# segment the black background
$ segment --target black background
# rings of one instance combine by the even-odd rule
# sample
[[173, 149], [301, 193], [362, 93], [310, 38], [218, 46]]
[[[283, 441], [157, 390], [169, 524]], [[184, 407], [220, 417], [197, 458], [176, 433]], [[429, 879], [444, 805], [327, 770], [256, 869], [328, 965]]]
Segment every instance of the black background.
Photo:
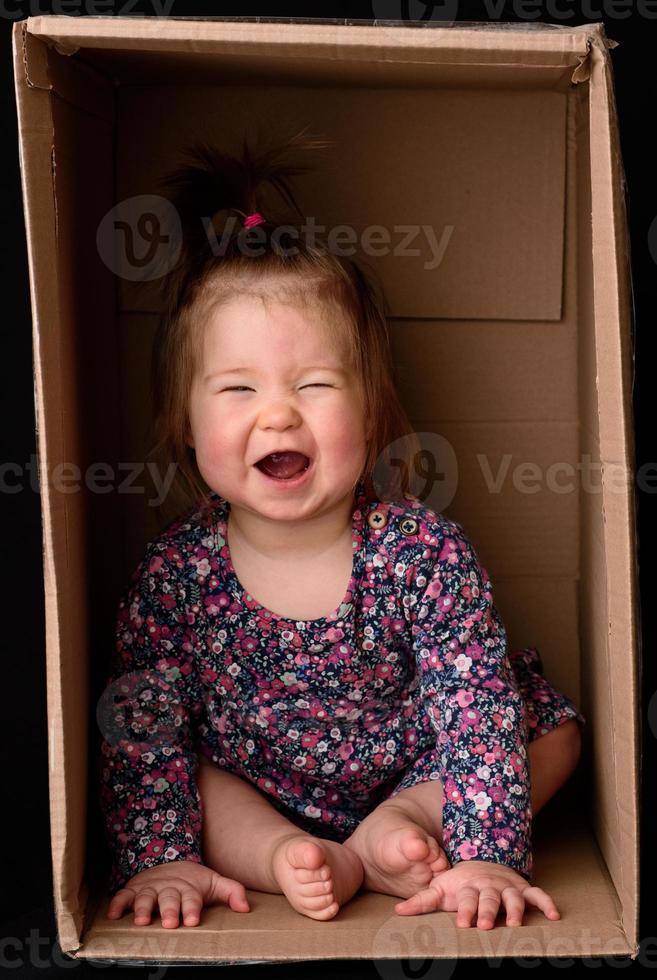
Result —
[[[0, 742], [4, 807], [0, 855], [0, 969], [14, 969], [15, 976], [112, 976], [117, 967], [96, 967], [65, 959], [56, 946], [50, 861], [41, 512], [36, 480], [16, 493], [0, 492], [2, 540], [2, 735]], [[652, 175], [657, 169], [656, 143], [657, 3], [651, 19], [643, 15], [641, 2], [539, 0], [523, 9], [540, 13], [534, 19], [569, 26], [604, 20], [607, 35], [620, 43], [611, 53], [626, 179], [635, 311], [635, 383], [633, 393], [637, 469], [657, 459], [654, 434], [652, 334], [656, 331], [657, 230], [649, 240], [649, 229], [657, 214], [657, 196]], [[12, 24], [31, 15], [54, 13], [84, 16], [95, 11], [82, 0], [62, 6], [37, 0], [0, 2], [2, 133], [0, 141], [5, 177], [0, 199], [3, 294], [2, 314], [0, 462], [36, 467], [30, 298], [20, 179], [11, 42]], [[643, 744], [642, 781], [642, 952], [636, 961], [623, 964], [629, 970], [657, 968], [657, 922], [647, 916], [655, 878], [653, 831], [655, 824], [655, 734], [657, 730], [657, 691], [654, 602], [649, 601], [654, 548], [654, 502], [657, 480], [653, 491], [636, 489], [639, 546], [643, 670], [641, 719]], [[371, 3], [312, 3], [303, 8], [283, 3], [185, 4], [177, 0], [169, 12], [174, 16], [244, 16], [371, 19], [375, 16]], [[382, 976], [370, 961], [325, 961], [299, 964], [202, 968], [229, 974], [295, 977]], [[527, 20], [516, 2], [459, 2], [458, 21], [489, 21], [488, 8], [498, 11], [495, 21]], [[400, 963], [394, 979], [452, 976], [448, 965], [436, 961], [424, 965]], [[431, 5], [390, 0], [382, 6], [388, 19], [430, 18]], [[104, 14], [153, 16], [153, 5], [125, 0], [96, 9]], [[478, 969], [521, 969], [517, 963], [477, 961]], [[121, 969], [121, 977], [133, 974], [159, 976], [153, 967]], [[167, 976], [184, 977], [196, 967], [170, 967]], [[574, 969], [609, 968], [604, 963], [575, 961]], [[562, 969], [569, 961], [541, 962], [539, 969]], [[468, 968], [467, 962], [455, 965], [453, 976]], [[438, 19], [441, 3], [436, 3], [432, 18]]]

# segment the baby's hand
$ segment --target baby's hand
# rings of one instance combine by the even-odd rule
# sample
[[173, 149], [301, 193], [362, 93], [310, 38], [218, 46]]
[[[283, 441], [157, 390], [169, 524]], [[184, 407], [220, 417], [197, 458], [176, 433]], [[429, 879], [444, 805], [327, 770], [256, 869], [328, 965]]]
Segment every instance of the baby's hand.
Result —
[[144, 870], [133, 876], [112, 898], [108, 907], [107, 918], [119, 919], [125, 910], [134, 907], [134, 925], [146, 925], [150, 923], [153, 907], [159, 907], [162, 924], [165, 928], [177, 928], [179, 924], [179, 911], [182, 907], [183, 925], [194, 926], [199, 924], [202, 906], [226, 902], [233, 911], [250, 912], [244, 886], [236, 881], [226, 877], [199, 863], [182, 860], [164, 863]]
[[457, 927], [471, 927], [473, 915], [479, 910], [477, 928], [493, 928], [501, 903], [506, 907], [506, 926], [521, 925], [526, 903], [540, 908], [549, 919], [560, 919], [560, 914], [551, 897], [543, 890], [530, 884], [519, 874], [507, 866], [491, 862], [464, 860], [435, 876], [426, 888], [396, 905], [394, 910], [399, 914], [419, 914], [436, 911], [457, 911]]

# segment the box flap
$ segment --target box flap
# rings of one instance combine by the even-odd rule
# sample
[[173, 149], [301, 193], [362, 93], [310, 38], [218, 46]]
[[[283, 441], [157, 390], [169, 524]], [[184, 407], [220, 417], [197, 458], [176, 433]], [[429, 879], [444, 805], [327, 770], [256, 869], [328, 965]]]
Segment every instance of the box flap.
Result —
[[229, 51], [233, 45], [273, 44], [282, 56], [290, 53], [290, 46], [303, 46], [302, 57], [309, 58], [320, 53], [318, 48], [325, 48], [332, 58], [343, 58], [347, 50], [375, 46], [380, 60], [396, 52], [403, 52], [402, 57], [417, 57], [419, 52], [440, 48], [453, 60], [458, 60], [460, 52], [481, 51], [481, 63], [523, 60], [525, 64], [578, 65], [578, 55], [585, 56], [588, 50], [587, 37], [604, 37], [603, 23], [578, 26], [471, 22], [426, 22], [338, 19], [323, 21], [314, 18], [212, 17], [171, 17], [143, 18], [107, 16], [72, 18], [63, 14], [27, 17], [27, 31], [59, 45], [62, 53], [74, 53], [80, 48], [150, 49], [164, 50]]
[[[83, 482], [93, 452], [109, 462], [113, 422], [111, 384], [97, 385], [98, 358], [111, 367], [114, 300], [114, 279], [96, 262], [92, 250], [79, 248], [79, 242], [93, 240], [103, 185], [113, 190], [113, 181], [105, 179], [111, 165], [111, 89], [103, 88], [102, 77], [55, 54], [42, 41], [28, 34], [24, 21], [13, 26], [14, 77], [18, 117], [20, 163], [30, 277], [39, 475], [42, 508], [49, 747], [49, 779], [54, 900], [59, 942], [64, 951], [77, 949], [87, 897], [87, 885], [84, 879], [88, 745], [87, 733], [91, 666], [89, 654], [95, 629], [106, 630], [107, 624], [94, 614], [94, 598], [90, 598], [86, 535], [90, 533], [92, 548], [112, 526], [105, 518], [113, 503], [106, 497], [76, 491], [75, 476]], [[89, 159], [106, 141], [106, 151], [94, 168]], [[97, 417], [97, 424], [91, 435], [84, 421]], [[116, 534], [108, 544], [102, 558], [109, 560]]]
[[295, 80], [313, 84], [384, 85], [459, 87], [548, 87], [565, 91], [571, 83], [587, 77], [588, 37], [600, 29], [601, 25], [574, 27], [536, 23], [437, 22], [243, 17], [190, 18], [186, 17], [152, 18], [137, 24], [134, 18], [109, 17], [84, 18], [84, 24], [67, 17], [48, 16], [28, 18], [28, 27], [63, 54], [77, 54], [114, 76], [117, 83], [242, 82], [252, 79], [279, 85]]
[[597, 566], [605, 577], [607, 623], [598, 624], [605, 633], [606, 670], [611, 698], [611, 747], [613, 767], [608, 773], [609, 806], [615, 809], [613, 820], [600, 827], [600, 840], [623, 905], [623, 927], [633, 943], [639, 941], [639, 881], [640, 859], [639, 822], [639, 712], [638, 611], [636, 550], [636, 521], [633, 476], [635, 467], [632, 421], [633, 334], [629, 249], [624, 194], [624, 181], [610, 59], [605, 46], [597, 40], [591, 50], [591, 73], [589, 93], [590, 131], [592, 270], [592, 307], [595, 320], [595, 371], [598, 394], [598, 444], [602, 470], [602, 515]]

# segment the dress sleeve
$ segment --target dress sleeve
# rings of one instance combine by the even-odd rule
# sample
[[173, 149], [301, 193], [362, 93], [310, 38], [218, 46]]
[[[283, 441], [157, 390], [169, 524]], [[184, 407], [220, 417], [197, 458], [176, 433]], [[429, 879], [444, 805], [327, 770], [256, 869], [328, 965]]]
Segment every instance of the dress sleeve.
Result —
[[420, 572], [415, 577], [416, 601], [411, 610], [413, 642], [422, 700], [436, 733], [443, 797], [443, 846], [452, 864], [465, 860], [487, 861], [509, 866], [530, 881], [532, 872], [530, 779], [525, 722], [526, 706], [517, 686], [508, 655], [506, 631], [493, 600], [490, 579], [460, 524], [440, 516], [427, 523], [428, 534]]
[[193, 664], [194, 634], [187, 621], [184, 586], [173, 564], [165, 558], [163, 546], [150, 545], [120, 600], [116, 620], [114, 660], [108, 682], [97, 705], [97, 720], [101, 731], [99, 799], [113, 863], [110, 878], [110, 893], [114, 892], [140, 871], [165, 862], [185, 860], [201, 863], [201, 802], [196, 783], [197, 759], [193, 727], [202, 705]]

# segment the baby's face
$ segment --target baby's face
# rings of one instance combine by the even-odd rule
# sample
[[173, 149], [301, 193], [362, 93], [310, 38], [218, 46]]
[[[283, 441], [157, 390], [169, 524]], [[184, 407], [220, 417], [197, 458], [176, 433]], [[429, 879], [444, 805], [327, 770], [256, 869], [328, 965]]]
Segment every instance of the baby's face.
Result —
[[[276, 520], [295, 520], [337, 503], [350, 494], [361, 473], [367, 451], [364, 412], [356, 379], [339, 352], [330, 347], [316, 313], [312, 316], [287, 305], [270, 303], [267, 309], [258, 298], [237, 297], [214, 313], [206, 326], [200, 367], [194, 380], [190, 400], [191, 445], [195, 448], [197, 464], [207, 486], [231, 502]], [[254, 465], [268, 454], [280, 450], [296, 450], [312, 460], [304, 477], [294, 481], [274, 480]]]

